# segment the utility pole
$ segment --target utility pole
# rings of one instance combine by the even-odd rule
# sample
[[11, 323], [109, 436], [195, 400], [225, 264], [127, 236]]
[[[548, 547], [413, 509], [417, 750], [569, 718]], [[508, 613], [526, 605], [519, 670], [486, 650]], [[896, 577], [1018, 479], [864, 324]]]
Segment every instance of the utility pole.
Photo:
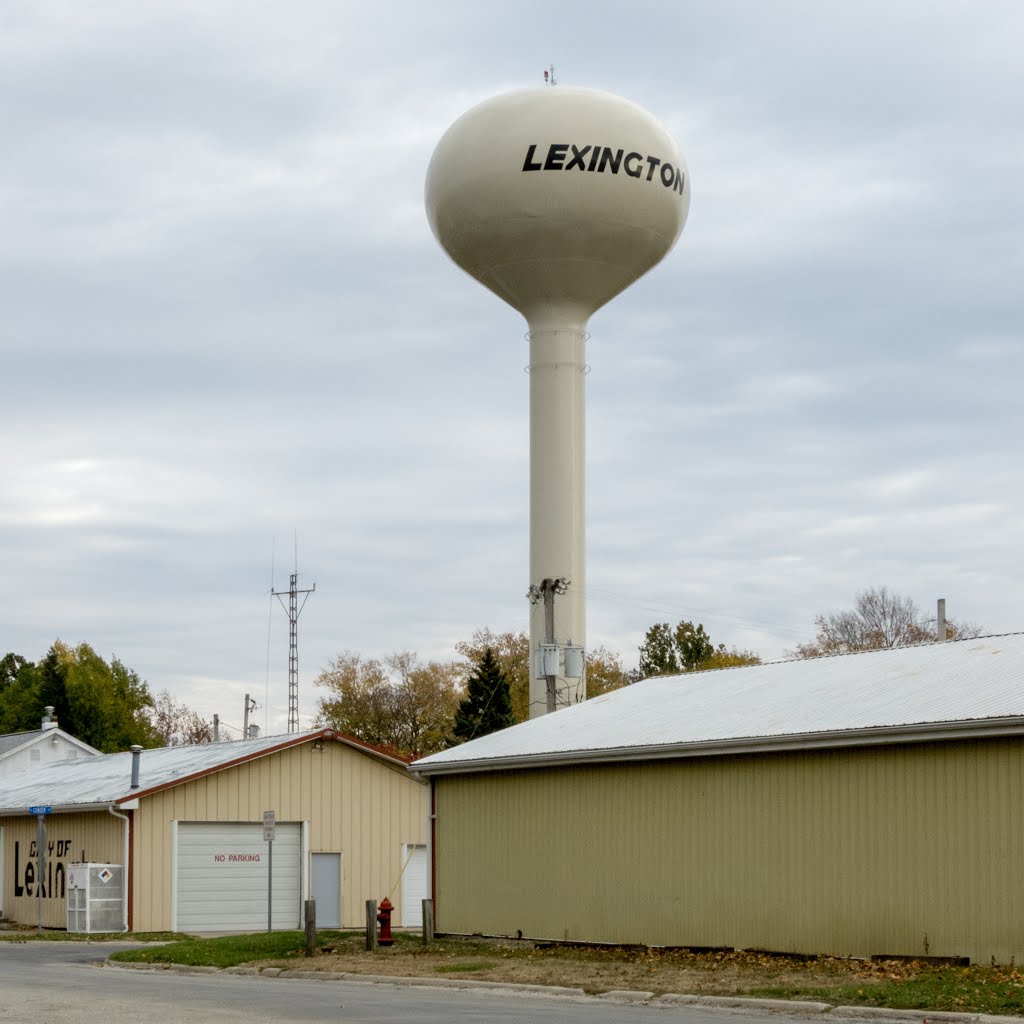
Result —
[[[277, 597], [289, 616], [289, 681], [288, 704], [288, 733], [298, 732], [298, 656], [297, 633], [298, 619], [310, 593], [315, 592], [315, 582], [311, 588], [299, 590], [297, 586], [298, 575], [297, 570], [290, 575], [289, 591], [272, 591], [272, 595]], [[282, 598], [286, 593], [290, 601], [286, 607]], [[298, 602], [299, 593], [305, 595], [300, 606]]]
[[937, 642], [945, 642], [947, 638], [946, 603], [944, 598], [937, 600]]
[[[556, 711], [557, 685], [557, 664], [548, 664], [549, 655], [554, 654], [557, 658], [558, 650], [552, 650], [555, 646], [554, 599], [556, 594], [561, 595], [567, 591], [570, 581], [562, 577], [557, 579], [546, 578], [541, 582], [540, 587], [531, 586], [527, 596], [533, 604], [543, 599], [545, 622], [545, 637], [542, 652], [544, 675], [546, 682], [546, 714]], [[554, 667], [555, 672], [548, 671]]]
[[247, 693], [244, 700], [243, 729], [243, 739], [250, 739], [250, 729], [249, 720], [250, 712], [257, 708], [257, 702]]

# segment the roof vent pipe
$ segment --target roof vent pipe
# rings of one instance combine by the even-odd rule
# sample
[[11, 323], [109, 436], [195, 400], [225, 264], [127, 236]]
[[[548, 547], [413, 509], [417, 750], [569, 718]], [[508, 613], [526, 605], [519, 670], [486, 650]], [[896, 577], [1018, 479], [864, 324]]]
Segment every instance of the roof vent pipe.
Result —
[[59, 726], [54, 716], [55, 707], [47, 705], [44, 709], [44, 714], [41, 725], [43, 731], [55, 729]]
[[139, 788], [140, 763], [143, 746], [134, 743], [130, 748], [132, 754], [131, 787], [133, 789]]

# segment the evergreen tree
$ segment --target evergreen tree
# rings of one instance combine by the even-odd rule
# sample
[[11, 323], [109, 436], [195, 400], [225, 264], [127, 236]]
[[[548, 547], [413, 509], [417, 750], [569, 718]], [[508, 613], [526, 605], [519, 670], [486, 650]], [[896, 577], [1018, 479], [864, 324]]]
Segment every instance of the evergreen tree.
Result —
[[480, 737], [507, 727], [513, 724], [511, 697], [508, 681], [491, 647], [487, 647], [466, 685], [466, 696], [460, 704], [456, 713], [454, 735], [460, 742]]

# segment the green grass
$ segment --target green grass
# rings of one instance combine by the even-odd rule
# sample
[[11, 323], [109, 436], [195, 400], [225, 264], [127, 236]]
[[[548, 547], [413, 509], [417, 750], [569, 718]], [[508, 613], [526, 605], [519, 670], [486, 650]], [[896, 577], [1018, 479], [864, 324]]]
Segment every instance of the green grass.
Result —
[[[487, 971], [511, 960], [525, 960], [546, 968], [545, 983], [579, 985], [583, 964], [598, 965], [627, 964], [637, 968], [622, 987], [659, 988], [657, 976], [675, 966], [686, 968], [690, 991], [714, 991], [759, 997], [814, 1000], [836, 1005], [858, 1005], [929, 1011], [943, 1010], [1024, 1016], [1024, 974], [1013, 966], [977, 965], [962, 967], [923, 961], [869, 961], [824, 957], [803, 962], [782, 956], [744, 952], [696, 953], [628, 947], [585, 947], [531, 942], [499, 943], [477, 938], [440, 938], [425, 947], [417, 934], [396, 933], [394, 946], [366, 953], [363, 932], [321, 931], [317, 938], [321, 954], [358, 955], [372, 974], [374, 964], [391, 957], [391, 967], [418, 964], [421, 973], [462, 974]], [[224, 967], [267, 961], [305, 963], [305, 933], [290, 931], [201, 939], [167, 935], [130, 937], [174, 942], [116, 954], [111, 958], [122, 961]], [[684, 988], [661, 988], [667, 991], [688, 991]], [[422, 962], [421, 956], [443, 960]]]
[[752, 995], [775, 998], [822, 1000], [837, 1005], [855, 1005], [936, 1011], [953, 1011], [1024, 1016], [1024, 976], [1012, 966], [996, 967], [975, 965], [967, 968], [923, 966], [912, 976], [825, 987], [792, 985], [763, 987], [752, 991]]
[[61, 930], [44, 930], [40, 933], [35, 930], [21, 932], [15, 931], [0, 931], [0, 942], [63, 941], [118, 942], [172, 942], [188, 938], [186, 934], [169, 932], [140, 933], [136, 932], [96, 933], [85, 934], [81, 933], [71, 933]]
[[497, 966], [496, 962], [482, 961], [471, 961], [462, 963], [444, 964], [436, 967], [435, 971], [439, 973], [457, 973], [483, 971], [492, 969]]
[[[189, 937], [158, 947], [127, 951], [115, 954], [109, 959], [128, 962], [179, 964], [194, 966], [212, 966], [222, 968], [237, 966], [255, 961], [299, 958], [305, 956], [305, 934], [301, 931], [270, 932], [202, 939]], [[340, 938], [346, 938], [349, 933], [323, 931], [318, 933], [317, 943], [320, 948], [336, 944]]]

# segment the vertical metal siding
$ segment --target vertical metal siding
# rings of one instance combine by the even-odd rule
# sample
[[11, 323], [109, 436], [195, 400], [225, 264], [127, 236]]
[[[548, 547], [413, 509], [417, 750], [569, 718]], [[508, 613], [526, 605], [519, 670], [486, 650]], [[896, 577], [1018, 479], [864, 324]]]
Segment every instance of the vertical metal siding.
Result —
[[539, 770], [437, 778], [437, 929], [590, 941], [753, 948], [846, 955], [890, 954], [968, 956], [975, 960], [1024, 958], [1024, 890], [1015, 882], [1024, 868], [1024, 817], [1018, 796], [1024, 786], [1024, 742], [1001, 740]]
[[308, 743], [189, 782], [142, 799], [135, 815], [135, 930], [144, 931], [170, 928], [172, 891], [171, 821], [262, 821], [263, 810], [274, 809], [279, 822], [309, 822], [309, 850], [343, 853], [342, 905], [343, 927], [360, 927], [363, 921], [365, 900], [391, 894], [392, 902], [399, 902], [402, 843], [425, 842], [424, 804], [427, 788], [408, 774], [340, 743], [325, 742], [321, 751]]
[[[121, 864], [123, 860], [123, 822], [103, 812], [96, 814], [55, 814], [47, 816], [47, 847], [53, 844], [53, 855], [47, 854], [47, 876], [55, 881], [53, 888], [43, 899], [42, 925], [49, 928], [65, 928], [67, 923], [66, 896], [66, 867], [78, 861]], [[37, 838], [37, 822], [35, 817], [20, 816], [2, 819], [4, 879], [3, 909], [6, 917], [15, 922], [32, 925], [37, 924], [38, 904], [35, 896], [15, 895], [18, 887], [24, 890], [26, 857]], [[57, 858], [56, 852], [60, 843], [68, 843], [65, 854]], [[17, 858], [14, 845], [18, 843]]]

